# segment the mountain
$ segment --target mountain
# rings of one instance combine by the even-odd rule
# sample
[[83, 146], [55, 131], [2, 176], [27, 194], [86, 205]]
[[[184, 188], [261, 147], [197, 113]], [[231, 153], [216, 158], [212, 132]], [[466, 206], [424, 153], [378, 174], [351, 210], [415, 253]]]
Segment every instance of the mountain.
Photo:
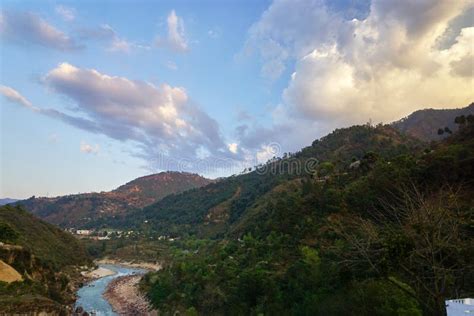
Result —
[[472, 103], [468, 106], [463, 108], [453, 109], [425, 109], [417, 111], [402, 119], [392, 123], [391, 125], [402, 132], [424, 141], [439, 140], [448, 136], [450, 134], [446, 133], [438, 136], [438, 129], [447, 127], [452, 131], [456, 131], [458, 127], [454, 122], [455, 117], [465, 115], [474, 114], [474, 103]]
[[0, 262], [2, 266], [0, 270], [0, 280], [6, 282], [0, 282], [0, 314], [42, 312], [49, 312], [57, 315], [61, 313], [67, 314], [66, 307], [74, 302], [74, 284], [80, 280], [80, 266], [92, 265], [92, 262], [85, 249], [76, 238], [56, 227], [37, 218], [20, 207], [7, 205], [0, 207]]
[[154, 231], [167, 235], [182, 235], [190, 233], [208, 237], [221, 234], [244, 218], [246, 213], [259, 199], [282, 183], [309, 176], [313, 177], [324, 173], [326, 168], [330, 168], [332, 172], [340, 174], [347, 172], [352, 162], [357, 161], [365, 161], [368, 154], [376, 152], [380, 159], [421, 149], [422, 145], [418, 140], [403, 134], [389, 126], [354, 126], [349, 128], [339, 129], [316, 141], [310, 146], [285, 158], [276, 158], [261, 166], [256, 170], [246, 174], [230, 177], [204, 187], [169, 196], [136, 212], [117, 217], [106, 224], [122, 228], [127, 227], [152, 227]]
[[1, 199], [0, 200], [0, 206], [3, 205], [4, 205], [16, 202], [18, 201], [17, 199], [5, 198]]
[[129, 182], [110, 192], [91, 193], [63, 196], [53, 198], [41, 197], [38, 198], [34, 197], [17, 202], [22, 205], [29, 211], [41, 218], [51, 223], [64, 227], [88, 227], [96, 225], [107, 218], [125, 214], [153, 203], [163, 198], [168, 195], [182, 192], [190, 189], [205, 186], [213, 181], [195, 174], [180, 172], [163, 172], [161, 173], [141, 177]]
[[[356, 126], [337, 130], [298, 152], [269, 162], [246, 174], [231, 177], [210, 185], [167, 197], [136, 212], [115, 219], [108, 224], [141, 231], [144, 242], [171, 248], [163, 269], [145, 276], [142, 285], [154, 307], [165, 314], [242, 315], [272, 314], [303, 315], [444, 315], [445, 309], [444, 300], [453, 297], [470, 297], [474, 283], [474, 255], [471, 217], [474, 206], [474, 125], [470, 122], [444, 140], [429, 144], [402, 133], [392, 126]], [[137, 250], [137, 240], [130, 243]], [[162, 235], [173, 237], [163, 241]]]

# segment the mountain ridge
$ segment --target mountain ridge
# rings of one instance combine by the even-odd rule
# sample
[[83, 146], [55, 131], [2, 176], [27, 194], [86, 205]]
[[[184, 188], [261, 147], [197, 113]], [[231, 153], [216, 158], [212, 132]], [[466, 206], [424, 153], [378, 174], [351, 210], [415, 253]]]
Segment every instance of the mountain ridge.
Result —
[[418, 110], [405, 117], [389, 124], [402, 132], [422, 140], [427, 141], [439, 140], [447, 137], [449, 133], [445, 133], [440, 135], [438, 133], [438, 129], [448, 127], [453, 132], [457, 130], [458, 128], [454, 121], [455, 117], [465, 115], [474, 114], [474, 102], [465, 107], [453, 109], [437, 109], [429, 108]]
[[129, 212], [146, 206], [161, 199], [170, 194], [179, 193], [191, 189], [207, 185], [214, 181], [196, 174], [183, 172], [168, 171], [137, 178], [122, 185], [112, 191], [96, 193], [96, 192], [54, 197], [34, 197], [16, 202], [16, 204], [22, 205], [29, 211], [43, 219], [51, 223], [64, 227], [83, 227], [95, 221], [99, 221], [107, 217], [111, 217]]

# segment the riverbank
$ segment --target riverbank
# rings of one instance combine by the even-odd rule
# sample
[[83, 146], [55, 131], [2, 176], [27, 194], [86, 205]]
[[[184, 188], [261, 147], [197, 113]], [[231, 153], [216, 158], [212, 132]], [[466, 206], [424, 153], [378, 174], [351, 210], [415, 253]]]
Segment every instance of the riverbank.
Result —
[[128, 267], [133, 268], [139, 268], [154, 271], [160, 270], [162, 266], [158, 263], [154, 263], [141, 261], [136, 261], [132, 262], [128, 261], [125, 261], [114, 259], [113, 259], [106, 258], [95, 261], [98, 265], [119, 265]]
[[98, 267], [98, 268], [92, 271], [84, 271], [80, 274], [88, 279], [96, 279], [101, 278], [112, 275], [116, 274], [116, 272], [106, 268], [102, 267]]
[[130, 275], [117, 278], [110, 282], [103, 296], [105, 297], [112, 307], [115, 312], [120, 315], [132, 315], [155, 316], [159, 314], [155, 311], [151, 311], [151, 307], [145, 297], [139, 292], [138, 285], [142, 275]]

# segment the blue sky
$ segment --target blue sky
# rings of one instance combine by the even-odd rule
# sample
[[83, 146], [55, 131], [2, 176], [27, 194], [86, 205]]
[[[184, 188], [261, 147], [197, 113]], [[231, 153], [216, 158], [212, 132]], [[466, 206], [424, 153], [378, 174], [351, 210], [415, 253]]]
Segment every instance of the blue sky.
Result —
[[24, 198], [33, 195], [50, 196], [112, 189], [139, 176], [168, 169], [196, 172], [212, 177], [229, 175], [284, 152], [297, 150], [335, 128], [368, 121], [389, 122], [424, 107], [444, 108], [466, 106], [472, 99], [472, 42], [474, 35], [472, 24], [472, 2], [439, 0], [417, 2], [380, 0], [374, 1], [347, 0], [267, 1], [3, 1], [0, 23], [1, 90], [0, 111], [0, 197]]

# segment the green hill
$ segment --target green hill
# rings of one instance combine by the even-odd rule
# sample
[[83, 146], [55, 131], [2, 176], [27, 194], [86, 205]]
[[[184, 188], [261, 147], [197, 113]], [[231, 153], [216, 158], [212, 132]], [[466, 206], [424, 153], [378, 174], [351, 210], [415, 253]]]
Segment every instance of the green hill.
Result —
[[41, 197], [37, 198], [35, 197], [17, 202], [17, 204], [21, 205], [39, 217], [51, 223], [64, 227], [72, 227], [76, 228], [87, 227], [94, 227], [100, 225], [99, 223], [108, 218], [125, 214], [153, 203], [172, 193], [179, 193], [194, 188], [204, 186], [212, 181], [195, 174], [180, 172], [163, 172], [160, 173], [138, 178], [110, 192], [91, 193], [63, 196], [53, 198]]
[[[445, 299], [473, 295], [474, 281], [472, 218], [474, 195], [474, 126], [466, 124], [459, 131], [442, 142], [424, 145], [388, 126], [359, 126], [337, 130], [297, 153], [281, 159], [274, 159], [256, 171], [226, 179], [206, 187], [170, 196], [114, 223], [118, 225], [135, 225], [148, 234], [147, 239], [163, 234], [182, 237], [168, 242], [172, 255], [164, 269], [146, 276], [141, 284], [155, 307], [166, 313], [182, 313], [210, 315], [256, 315], [261, 314], [314, 315], [443, 315]], [[316, 169], [297, 171], [299, 166], [312, 159], [319, 159]]]
[[168, 196], [156, 203], [107, 223], [117, 227], [139, 227], [145, 230], [151, 229], [160, 234], [176, 236], [190, 234], [209, 237], [216, 236], [225, 232], [245, 214], [247, 209], [253, 206], [257, 200], [277, 186], [290, 180], [305, 177], [313, 177], [324, 173], [324, 168], [330, 164], [331, 172], [341, 174], [347, 171], [353, 161], [363, 160], [368, 153], [377, 152], [378, 156], [382, 158], [422, 149], [422, 144], [417, 140], [402, 134], [388, 126], [354, 126], [346, 129], [339, 129], [298, 152], [287, 157], [271, 159], [267, 164], [258, 166], [256, 170], [246, 174], [230, 177], [204, 187]]
[[73, 302], [74, 296], [73, 284], [79, 277], [79, 267], [92, 264], [91, 260], [82, 245], [71, 235], [54, 226], [39, 219], [19, 207], [9, 206], [1, 206], [0, 211], [0, 259], [19, 273], [22, 277], [23, 281], [14, 282], [9, 284], [0, 282], [0, 312], [30, 312], [34, 311], [65, 312], [65, 307]]

